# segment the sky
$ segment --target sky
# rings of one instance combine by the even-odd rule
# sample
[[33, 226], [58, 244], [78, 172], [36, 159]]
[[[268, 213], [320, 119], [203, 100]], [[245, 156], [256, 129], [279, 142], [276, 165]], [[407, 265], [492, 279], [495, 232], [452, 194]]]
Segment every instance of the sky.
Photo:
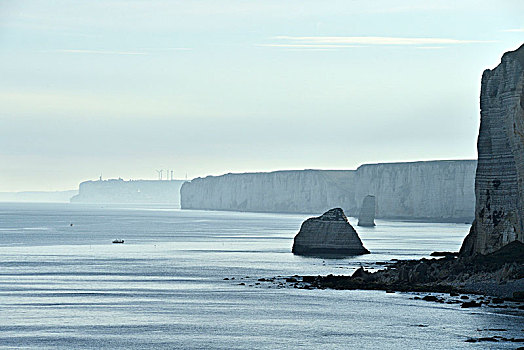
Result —
[[257, 0], [89, 0], [0, 0], [0, 191], [49, 190], [75, 189], [81, 181], [98, 178], [157, 179], [157, 169], [172, 169], [178, 179], [228, 173], [296, 169], [353, 169], [366, 163], [447, 159], [475, 159], [478, 128], [480, 81], [483, 70], [496, 67], [503, 53], [515, 49], [524, 42], [524, 0], [481, 1]]

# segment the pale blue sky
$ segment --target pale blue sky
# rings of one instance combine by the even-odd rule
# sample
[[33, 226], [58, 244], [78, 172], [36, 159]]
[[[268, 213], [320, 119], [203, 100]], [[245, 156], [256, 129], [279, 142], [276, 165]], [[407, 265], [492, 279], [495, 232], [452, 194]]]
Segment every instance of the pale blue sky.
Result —
[[352, 169], [363, 163], [400, 161], [475, 158], [479, 118], [478, 100], [482, 70], [495, 67], [504, 51], [515, 49], [524, 42], [524, 1], [284, 1], [280, 0], [118, 1], [50, 1], [2, 0], [0, 10], [0, 191], [70, 189], [83, 180], [99, 177], [156, 178], [155, 169], [174, 169], [178, 178], [235, 172], [309, 168]]

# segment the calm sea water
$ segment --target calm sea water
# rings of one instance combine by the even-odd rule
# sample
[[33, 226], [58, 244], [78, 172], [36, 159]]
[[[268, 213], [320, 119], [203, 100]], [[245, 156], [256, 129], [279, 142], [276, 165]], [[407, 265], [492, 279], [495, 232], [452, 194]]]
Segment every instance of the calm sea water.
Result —
[[[515, 343], [466, 343], [465, 339], [497, 335], [524, 339], [524, 312], [504, 309], [462, 309], [458, 306], [413, 300], [410, 293], [387, 294], [379, 291], [350, 291], [279, 289], [272, 285], [252, 286], [258, 278], [300, 274], [350, 274], [361, 265], [374, 267], [373, 262], [423, 257], [436, 250], [456, 251], [469, 228], [466, 224], [436, 224], [377, 221], [377, 228], [357, 228], [363, 242], [372, 254], [346, 259], [326, 260], [293, 256], [290, 252], [293, 239], [306, 215], [290, 215], [176, 210], [156, 207], [121, 208], [116, 206], [57, 204], [24, 204], [0, 203], [0, 348], [52, 348], [73, 349], [77, 348], [266, 349], [305, 348], [350, 349], [479, 349], [517, 348]], [[124, 239], [126, 244], [111, 244], [112, 239]]]

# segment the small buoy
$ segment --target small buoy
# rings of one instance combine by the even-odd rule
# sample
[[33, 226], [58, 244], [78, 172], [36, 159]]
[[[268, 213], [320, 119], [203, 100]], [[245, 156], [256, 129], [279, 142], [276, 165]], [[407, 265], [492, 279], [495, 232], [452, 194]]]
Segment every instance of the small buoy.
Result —
[[73, 223], [70, 223], [71, 228], [73, 225]]

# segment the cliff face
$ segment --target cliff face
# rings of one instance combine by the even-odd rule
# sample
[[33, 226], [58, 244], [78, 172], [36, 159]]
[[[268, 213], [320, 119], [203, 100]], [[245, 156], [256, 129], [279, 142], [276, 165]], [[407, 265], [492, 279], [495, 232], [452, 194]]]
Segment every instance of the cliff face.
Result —
[[165, 181], [153, 180], [139, 180], [125, 181], [121, 179], [113, 179], [101, 181], [85, 181], [80, 184], [78, 195], [71, 198], [70, 202], [85, 203], [117, 203], [121, 204], [126, 203], [145, 203], [172, 204], [176, 206], [180, 205], [180, 188], [184, 182], [180, 180]]
[[485, 71], [482, 78], [480, 102], [481, 112], [481, 122], [478, 140], [478, 166], [475, 181], [476, 204], [475, 209], [475, 219], [469, 234], [466, 238], [461, 249], [462, 255], [470, 255], [477, 252], [484, 254], [490, 253], [515, 240], [524, 242], [523, 231], [524, 143], [524, 44], [518, 50], [504, 54], [501, 63], [494, 69]]
[[231, 174], [198, 178], [184, 184], [181, 189], [181, 208], [186, 209], [197, 209], [300, 213], [320, 213], [334, 207], [342, 207], [350, 216], [358, 216], [363, 198], [367, 195], [375, 195], [377, 200], [376, 218], [451, 220], [462, 222], [466, 220], [471, 221], [474, 215], [474, 181], [476, 161], [468, 160], [460, 161], [441, 161], [406, 163], [372, 164], [360, 166], [357, 170], [335, 171], [313, 170], [260, 173]]
[[354, 229], [349, 223], [342, 209], [338, 208], [334, 208], [326, 212], [321, 216], [307, 219], [302, 225], [299, 232], [295, 237], [292, 252], [298, 255], [329, 255], [333, 254], [340, 255], [356, 255], [370, 253], [364, 247], [358, 235]]
[[474, 181], [476, 162], [471, 160], [450, 161], [437, 161], [402, 163], [376, 164], [363, 165], [357, 169], [358, 176], [355, 186], [356, 198], [363, 198], [368, 194], [376, 196], [377, 200], [376, 216], [384, 218], [453, 218], [471, 220], [474, 210]]
[[347, 208], [355, 206], [353, 190], [353, 185], [355, 177], [354, 171], [339, 171], [305, 170], [303, 171], [279, 171], [268, 173], [229, 174], [215, 177], [197, 178], [183, 185], [181, 189], [181, 208], [186, 209], [200, 209], [246, 211], [294, 213], [308, 213], [323, 212], [336, 206]]

